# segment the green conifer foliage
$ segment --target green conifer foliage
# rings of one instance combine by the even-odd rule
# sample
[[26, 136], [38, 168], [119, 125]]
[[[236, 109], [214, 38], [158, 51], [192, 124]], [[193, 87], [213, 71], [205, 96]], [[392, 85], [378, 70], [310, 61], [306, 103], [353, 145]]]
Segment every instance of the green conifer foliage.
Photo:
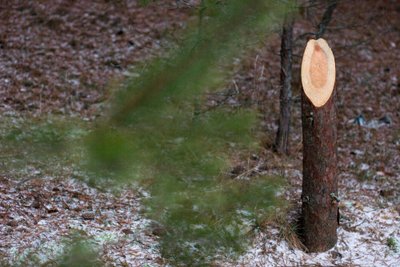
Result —
[[209, 263], [216, 253], [236, 252], [242, 250], [249, 226], [267, 214], [277, 203], [275, 192], [279, 183], [276, 178], [262, 177], [249, 181], [226, 178], [230, 155], [244, 149], [254, 148], [257, 143], [254, 133], [256, 114], [248, 110], [233, 110], [219, 109], [198, 115], [194, 103], [198, 102], [202, 93], [223, 81], [224, 70], [221, 66], [232, 61], [233, 57], [243, 49], [265, 37], [265, 33], [273, 27], [294, 4], [290, 1], [277, 1], [257, 0], [251, 1], [234, 0], [230, 1], [203, 1], [201, 8], [209, 8], [208, 19], [200, 24], [201, 30], [189, 29], [184, 44], [169, 52], [168, 56], [153, 61], [141, 72], [138, 78], [129, 79], [117, 98], [110, 120], [93, 133], [87, 143], [92, 156], [92, 165], [96, 170], [111, 173], [124, 180], [137, 179], [145, 185], [151, 196], [145, 201], [146, 215], [164, 225], [161, 242], [161, 251], [173, 264], [200, 265]]
[[[229, 162], [233, 155], [244, 151], [257, 149], [258, 140], [255, 132], [257, 115], [255, 111], [222, 107], [206, 112], [198, 112], [204, 93], [223, 84], [227, 73], [222, 66], [229, 64], [244, 50], [258, 43], [294, 6], [294, 1], [262, 0], [245, 1], [241, 0], [220, 1], [216, 0], [202, 0], [200, 7], [198, 28], [188, 28], [183, 43], [170, 51], [164, 56], [146, 64], [138, 77], [129, 79], [117, 95], [110, 116], [93, 131], [84, 131], [73, 121], [74, 127], [48, 122], [35, 122], [26, 129], [14, 128], [7, 134], [3, 134], [3, 139], [10, 143], [10, 147], [23, 146], [35, 151], [61, 150], [79, 146], [78, 154], [81, 155], [81, 139], [85, 139], [85, 147], [89, 155], [89, 165], [99, 177], [111, 177], [123, 182], [135, 181], [151, 194], [144, 201], [144, 214], [162, 225], [160, 250], [173, 265], [194, 266], [208, 265], [219, 254], [235, 255], [244, 249], [249, 231], [279, 204], [274, 194], [281, 183], [277, 177], [254, 177], [249, 180], [228, 178]], [[73, 253], [83, 250], [78, 246], [65, 257], [65, 265], [88, 266], [93, 262], [75, 263], [86, 256], [73, 257]], [[41, 153], [48, 157], [50, 153]]]

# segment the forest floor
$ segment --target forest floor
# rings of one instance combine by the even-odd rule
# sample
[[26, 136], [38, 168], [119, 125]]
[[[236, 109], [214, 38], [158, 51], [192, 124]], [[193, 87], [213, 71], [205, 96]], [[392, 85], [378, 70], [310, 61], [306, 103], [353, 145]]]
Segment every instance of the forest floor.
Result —
[[[51, 150], [43, 152], [49, 157], [31, 156], [35, 148], [22, 146], [27, 134], [44, 125], [55, 125], [65, 130], [62, 121], [74, 121], [74, 127], [67, 129], [66, 135], [71, 144], [77, 144], [104, 115], [108, 106], [108, 101], [121, 80], [143, 66], [142, 62], [157, 55], [179, 40], [179, 32], [197, 19], [191, 5], [178, 1], [165, 1], [140, 8], [134, 1], [48, 1], [36, 1], [0, 2], [0, 127], [2, 152], [0, 166], [0, 265], [14, 266], [29, 261], [32, 266], [50, 266], [62, 253], [63, 248], [72, 241], [68, 234], [75, 233], [86, 236], [100, 253], [102, 261], [111, 266], [161, 266], [168, 264], [159, 254], [157, 226], [141, 215], [141, 199], [148, 197], [146, 191], [129, 186], [105, 190], [91, 182], [75, 165], [73, 157], [83, 152], [77, 147], [53, 159]], [[280, 175], [288, 182], [282, 194], [288, 201], [289, 205], [285, 213], [255, 232], [252, 245], [245, 254], [236, 259], [222, 259], [215, 263], [220, 266], [398, 266], [400, 259], [400, 66], [400, 4], [396, 1], [360, 1], [355, 8], [354, 1], [341, 1], [325, 36], [335, 54], [337, 70], [337, 85], [336, 89], [338, 120], [339, 192], [341, 217], [337, 246], [324, 253], [308, 254], [302, 251], [292, 228], [300, 208], [301, 178], [301, 134], [299, 80], [295, 76], [289, 156], [278, 155], [272, 151], [279, 111], [279, 34], [273, 32], [258, 48], [242, 53], [232, 65], [235, 73], [219, 96], [210, 99], [208, 105], [254, 106], [264, 114], [261, 124], [264, 135], [262, 143], [266, 148], [255, 152], [255, 156], [237, 164], [235, 168], [244, 174], [252, 170], [268, 175]], [[298, 73], [302, 50], [308, 38], [302, 34], [313, 31], [323, 11], [323, 6], [317, 6], [295, 21], [294, 74]], [[55, 130], [45, 130], [44, 135], [56, 135]], [[11, 131], [14, 143], [6, 142]]]

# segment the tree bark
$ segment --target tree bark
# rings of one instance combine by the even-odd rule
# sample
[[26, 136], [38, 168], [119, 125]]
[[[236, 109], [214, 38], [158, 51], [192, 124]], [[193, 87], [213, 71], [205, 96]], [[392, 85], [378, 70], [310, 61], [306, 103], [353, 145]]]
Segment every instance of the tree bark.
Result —
[[332, 18], [332, 15], [338, 4], [339, 0], [328, 0], [328, 5], [324, 13], [321, 21], [318, 26], [318, 30], [316, 34], [316, 39], [322, 38]]
[[283, 27], [282, 35], [281, 40], [281, 52], [280, 50], [281, 61], [280, 84], [281, 82], [280, 99], [280, 111], [279, 124], [275, 142], [275, 150], [280, 153], [288, 154], [288, 141], [290, 128], [291, 106], [292, 90], [291, 86], [292, 76], [292, 57], [293, 35], [293, 18], [286, 18]]
[[[335, 78], [334, 59], [329, 47], [324, 47], [324, 53], [319, 52], [321, 48], [318, 44], [313, 49], [314, 53], [307, 55], [313, 57], [316, 61], [311, 60], [310, 64], [315, 66], [307, 66], [304, 77], [312, 79], [306, 83], [302, 80], [302, 84], [308, 84], [307, 91], [313, 102], [306, 95], [302, 89], [302, 117], [303, 139], [303, 169], [302, 202], [301, 233], [303, 241], [309, 252], [320, 252], [328, 250], [337, 243], [337, 228], [339, 223], [337, 165], [337, 136], [335, 102], [335, 92], [332, 82]], [[338, 0], [329, 0], [316, 34], [317, 41], [323, 36], [332, 17], [333, 12], [337, 6]], [[325, 102], [315, 101], [326, 97], [321, 92], [332, 89], [329, 99]], [[332, 67], [330, 72], [324, 69], [325, 64]], [[326, 56], [327, 60], [322, 59], [318, 54]]]
[[336, 117], [333, 92], [330, 98], [322, 107], [316, 108], [302, 91], [302, 115], [303, 137], [303, 174], [302, 197], [302, 220], [301, 224], [303, 241], [309, 252], [316, 252], [325, 251], [333, 247], [337, 243], [338, 211], [338, 202], [337, 157], [336, 144], [337, 140]]

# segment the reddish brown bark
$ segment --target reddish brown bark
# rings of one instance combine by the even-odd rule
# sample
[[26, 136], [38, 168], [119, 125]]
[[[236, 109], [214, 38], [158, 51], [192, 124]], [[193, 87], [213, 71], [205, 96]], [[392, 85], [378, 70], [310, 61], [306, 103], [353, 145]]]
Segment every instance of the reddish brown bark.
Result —
[[333, 93], [327, 103], [320, 108], [316, 108], [308, 99], [303, 92], [302, 97], [302, 114], [303, 136], [303, 174], [302, 197], [302, 219], [301, 221], [303, 242], [310, 252], [314, 252], [325, 251], [333, 247], [337, 241], [338, 213], [338, 203], [337, 158], [336, 139], [337, 141], [336, 116]]

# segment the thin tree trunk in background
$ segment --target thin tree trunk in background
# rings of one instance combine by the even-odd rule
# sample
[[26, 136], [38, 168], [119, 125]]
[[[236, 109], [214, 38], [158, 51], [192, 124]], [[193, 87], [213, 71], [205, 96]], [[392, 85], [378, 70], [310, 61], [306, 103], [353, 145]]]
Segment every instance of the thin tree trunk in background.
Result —
[[333, 247], [337, 243], [338, 212], [338, 200], [337, 196], [338, 192], [337, 176], [337, 165], [336, 142], [337, 137], [336, 122], [336, 115], [334, 101], [334, 93], [323, 107], [316, 108], [302, 92], [302, 114], [303, 136], [303, 175], [302, 198], [302, 231], [304, 244], [310, 252], [325, 251]]
[[280, 79], [281, 83], [280, 98], [280, 111], [279, 124], [275, 142], [275, 148], [277, 152], [288, 154], [288, 144], [290, 127], [291, 107], [292, 90], [291, 86], [292, 76], [292, 57], [293, 35], [293, 18], [286, 18], [283, 27], [282, 35], [281, 40], [281, 49], [280, 53], [281, 57], [281, 70]]
[[321, 38], [324, 34], [326, 30], [328, 25], [330, 22], [332, 18], [333, 13], [336, 8], [338, 4], [339, 0], [328, 0], [328, 5], [324, 13], [320, 23], [318, 26], [318, 30], [316, 34], [316, 39]]

